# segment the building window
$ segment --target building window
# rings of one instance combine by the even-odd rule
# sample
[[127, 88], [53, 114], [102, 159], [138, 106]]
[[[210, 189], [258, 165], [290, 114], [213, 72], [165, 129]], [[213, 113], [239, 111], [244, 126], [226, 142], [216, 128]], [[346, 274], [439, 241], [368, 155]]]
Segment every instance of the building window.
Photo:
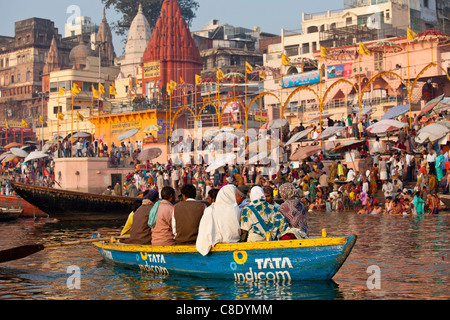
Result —
[[346, 20], [346, 25], [351, 25], [352, 23], [352, 17], [347, 17]]
[[429, 0], [424, 0], [424, 6], [425, 8], [429, 8]]
[[375, 52], [374, 55], [374, 67], [375, 71], [383, 71], [384, 66], [383, 61], [384, 63], [383, 57], [383, 53], [381, 52]]

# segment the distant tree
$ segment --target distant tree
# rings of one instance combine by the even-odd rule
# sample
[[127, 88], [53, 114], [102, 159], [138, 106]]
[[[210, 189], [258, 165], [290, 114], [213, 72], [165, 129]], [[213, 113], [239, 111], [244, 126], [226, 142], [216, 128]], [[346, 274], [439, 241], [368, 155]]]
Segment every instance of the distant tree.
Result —
[[[115, 11], [123, 14], [122, 19], [113, 23], [113, 28], [117, 35], [122, 36], [126, 36], [133, 20], [137, 14], [139, 5], [142, 4], [143, 12], [149, 23], [152, 28], [155, 26], [160, 14], [161, 8], [164, 0], [102, 0], [107, 9], [114, 8]], [[195, 11], [199, 8], [199, 4], [194, 0], [177, 0], [181, 8], [182, 14], [188, 26], [191, 26], [192, 21], [196, 16]]]

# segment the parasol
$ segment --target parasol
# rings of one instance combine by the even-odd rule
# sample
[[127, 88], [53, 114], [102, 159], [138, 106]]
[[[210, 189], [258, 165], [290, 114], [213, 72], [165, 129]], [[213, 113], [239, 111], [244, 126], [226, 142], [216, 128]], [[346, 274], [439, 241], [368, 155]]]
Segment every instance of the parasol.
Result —
[[328, 154], [338, 154], [348, 152], [354, 149], [356, 149], [364, 145], [365, 141], [366, 140], [360, 140], [356, 141], [348, 141], [343, 143], [328, 151]]
[[24, 159], [24, 163], [25, 162], [33, 160], [45, 158], [49, 156], [49, 155], [41, 151], [33, 151]]
[[120, 135], [119, 134], [118, 140], [121, 141], [128, 139], [132, 137], [138, 133], [139, 131], [139, 129], [132, 129], [128, 131]]
[[421, 115], [425, 114], [432, 111], [444, 98], [445, 94], [442, 95], [436, 98], [429, 101], [424, 107], [421, 111], [420, 114]]
[[315, 140], [322, 140], [326, 138], [330, 137], [346, 129], [345, 127], [333, 126], [334, 127], [329, 127], [322, 131]]
[[[74, 134], [74, 138], [86, 138], [91, 136], [91, 134], [84, 132], [77, 132], [75, 133]], [[70, 134], [65, 138], [69, 139], [71, 136], [71, 134]]]
[[10, 150], [11, 154], [12, 154], [18, 157], [25, 158], [27, 155], [28, 157], [28, 152], [27, 152], [24, 150], [17, 148], [11, 148]]
[[11, 161], [19, 157], [15, 156], [17, 155], [12, 154], [8, 154], [2, 161], [2, 163], [6, 163]]
[[397, 43], [392, 41], [383, 40], [377, 42], [370, 47], [370, 50], [375, 52], [390, 53], [397, 53], [402, 51], [403, 50], [401, 46]]
[[398, 130], [401, 128], [407, 127], [408, 125], [407, 123], [398, 121], [396, 120], [389, 119], [385, 119], [375, 123], [368, 127], [367, 127], [366, 131], [373, 134], [382, 133]]
[[284, 118], [281, 123], [281, 120], [282, 119], [276, 119], [268, 122], [261, 126], [261, 129], [266, 129], [268, 130], [273, 129], [277, 129], [281, 128], [280, 125], [284, 126], [283, 127], [289, 124], [289, 122], [285, 119]]
[[291, 161], [297, 161], [306, 159], [316, 153], [322, 150], [322, 148], [320, 145], [316, 145], [314, 146], [308, 146], [300, 148], [297, 152], [293, 154], [290, 158]]
[[336, 50], [332, 50], [324, 57], [329, 60], [341, 61], [352, 61], [356, 59], [357, 57], [355, 53], [355, 52], [349, 50], [341, 49], [334, 49]]
[[2, 160], [6, 158], [8, 156], [12, 154], [10, 151], [6, 151], [8, 152], [4, 152], [4, 153], [0, 155], [0, 160]]
[[162, 128], [161, 126], [157, 125], [152, 125], [148, 126], [143, 132], [146, 133], [151, 133], [160, 131]]
[[22, 144], [14, 142], [12, 143], [10, 143], [4, 146], [5, 149], [8, 149], [16, 147], [21, 147], [22, 145]]
[[220, 168], [228, 164], [236, 159], [236, 155], [231, 153], [229, 154], [228, 154], [223, 157], [213, 161], [208, 167], [205, 171], [208, 172], [208, 173]]
[[432, 42], [445, 43], [450, 41], [450, 36], [440, 31], [436, 30], [427, 30], [417, 35], [415, 39], [416, 42]]
[[400, 105], [393, 107], [390, 109], [380, 118], [381, 120], [392, 119], [404, 114], [410, 110], [410, 105], [408, 104], [404, 105]]
[[293, 136], [290, 139], [286, 144], [286, 146], [287, 146], [296, 142], [307, 136], [307, 135], [314, 129], [310, 128], [297, 133]]
[[152, 148], [150, 149], [146, 149], [142, 151], [138, 154], [137, 159], [140, 161], [145, 161], [149, 160], [150, 161], [159, 157], [162, 153], [161, 149], [157, 148]]
[[424, 127], [418, 131], [415, 140], [418, 143], [424, 143], [428, 141], [433, 142], [442, 138], [447, 135], [450, 131], [450, 129], [447, 127], [443, 125], [435, 123], [433, 123]]

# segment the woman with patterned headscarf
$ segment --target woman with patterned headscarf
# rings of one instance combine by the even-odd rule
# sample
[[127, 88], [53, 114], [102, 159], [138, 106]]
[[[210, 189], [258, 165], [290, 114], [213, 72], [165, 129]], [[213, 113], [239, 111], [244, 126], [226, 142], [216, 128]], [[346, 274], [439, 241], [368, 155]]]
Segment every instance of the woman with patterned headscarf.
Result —
[[306, 210], [304, 206], [301, 201], [297, 191], [294, 185], [290, 183], [286, 183], [281, 185], [279, 189], [279, 193], [284, 202], [280, 207], [280, 212], [286, 219], [290, 227], [299, 229], [309, 236], [309, 234], [306, 216]]
[[288, 225], [287, 221], [277, 208], [267, 202], [266, 197], [262, 188], [257, 185], [250, 190], [250, 202], [243, 210], [241, 216], [241, 233], [247, 237], [247, 242], [250, 242], [278, 240], [287, 229]]

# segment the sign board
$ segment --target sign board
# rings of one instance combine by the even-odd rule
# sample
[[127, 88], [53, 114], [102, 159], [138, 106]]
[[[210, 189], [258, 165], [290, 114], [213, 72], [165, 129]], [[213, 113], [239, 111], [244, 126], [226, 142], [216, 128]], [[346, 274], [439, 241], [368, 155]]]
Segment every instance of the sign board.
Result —
[[351, 63], [345, 63], [347, 64], [332, 65], [327, 67], [327, 78], [330, 79], [337, 78], [348, 77], [352, 75], [352, 68], [353, 64]]
[[314, 70], [316, 71], [307, 72], [299, 74], [288, 76], [283, 77], [283, 88], [289, 88], [301, 86], [306, 85], [315, 84], [320, 82], [320, 74], [319, 70]]
[[268, 114], [267, 110], [257, 109], [255, 112], [255, 120], [258, 121], [267, 122], [268, 120]]
[[128, 122], [123, 122], [115, 123], [111, 123], [111, 135], [119, 135], [123, 133], [132, 129], [140, 129], [142, 126], [142, 122], [140, 121], [132, 121]]
[[156, 78], [160, 77], [161, 71], [161, 66], [160, 61], [154, 61], [152, 62], [144, 63], [144, 78]]

